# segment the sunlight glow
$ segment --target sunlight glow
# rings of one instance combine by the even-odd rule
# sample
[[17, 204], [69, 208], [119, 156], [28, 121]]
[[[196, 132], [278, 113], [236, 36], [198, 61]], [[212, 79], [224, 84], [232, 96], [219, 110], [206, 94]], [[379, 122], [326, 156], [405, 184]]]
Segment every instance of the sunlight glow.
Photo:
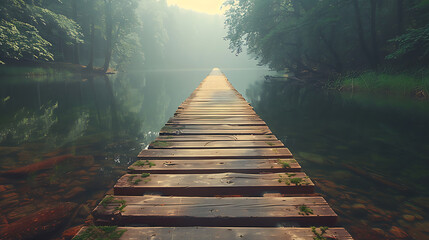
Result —
[[225, 0], [167, 0], [168, 5], [176, 5], [181, 8], [188, 9], [199, 12], [210, 14], [223, 14], [224, 11], [220, 9], [222, 5]]

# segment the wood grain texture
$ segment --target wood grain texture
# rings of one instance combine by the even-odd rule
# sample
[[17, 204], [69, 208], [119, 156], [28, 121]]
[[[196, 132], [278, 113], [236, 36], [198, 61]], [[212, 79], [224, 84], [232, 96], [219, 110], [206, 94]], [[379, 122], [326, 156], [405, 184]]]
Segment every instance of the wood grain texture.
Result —
[[[314, 193], [314, 185], [308, 177], [302, 172], [290, 173], [286, 178], [286, 174], [275, 174], [271, 173], [263, 174], [222, 173], [216, 174], [206, 174], [202, 175], [196, 174], [152, 174], [143, 178], [137, 174], [126, 174], [119, 179], [114, 187], [114, 195], [120, 195], [141, 196], [141, 195], [154, 193], [165, 196], [196, 196], [200, 197], [221, 196], [235, 195], [244, 196], [263, 196], [264, 193], [271, 192], [286, 194], [309, 194]], [[284, 179], [294, 179], [301, 179], [301, 183], [295, 184], [290, 181]]]
[[[322, 197], [226, 197], [222, 198], [192, 197], [171, 197], [149, 196], [115, 196], [113, 201], [100, 205], [94, 210], [93, 215], [97, 224], [103, 224], [107, 223], [122, 226], [132, 224], [136, 225], [182, 227], [189, 226], [238, 227], [265, 227], [288, 226], [334, 226], [337, 220], [337, 216]], [[313, 213], [308, 215], [301, 213], [300, 208], [303, 204], [312, 210]], [[125, 206], [122, 211], [115, 210], [121, 205], [120, 200], [125, 201]]]
[[277, 140], [277, 138], [273, 135], [167, 135], [162, 136], [162, 135], [155, 140], [164, 141], [266, 141]]
[[[260, 240], [264, 239], [277, 240], [314, 240], [315, 235], [310, 228], [294, 227], [259, 228], [253, 227], [248, 228], [240, 227], [119, 227], [118, 230], [123, 230], [125, 231], [120, 240], [131, 239], [145, 239], [168, 240], [176, 239], [179, 240], [201, 240], [203, 235], [203, 239], [208, 240]], [[351, 240], [352, 238], [348, 232], [343, 228], [335, 228], [329, 228], [324, 236], [339, 240]], [[82, 228], [81, 232], [85, 231], [86, 228]], [[320, 229], [316, 230], [320, 233]]]
[[155, 141], [149, 145], [149, 149], [203, 149], [236, 148], [277, 148], [284, 147], [283, 143], [279, 141], [272, 141], [266, 140], [268, 141], [187, 141], [189, 142]]
[[143, 160], [138, 160], [128, 168], [128, 173], [139, 174], [144, 173], [159, 174], [198, 174], [221, 173], [231, 172], [240, 173], [247, 173], [251, 174], [264, 173], [296, 172], [300, 171], [301, 167], [295, 159], [219, 159], [215, 159], [211, 160], [198, 161], [194, 160], [153, 160], [149, 161]]
[[208, 149], [204, 150], [182, 149], [151, 149], [143, 150], [139, 153], [138, 158], [141, 159], [197, 159], [241, 159], [245, 158], [250, 159], [277, 158], [292, 158], [291, 152], [286, 148], [248, 148], [246, 149]]

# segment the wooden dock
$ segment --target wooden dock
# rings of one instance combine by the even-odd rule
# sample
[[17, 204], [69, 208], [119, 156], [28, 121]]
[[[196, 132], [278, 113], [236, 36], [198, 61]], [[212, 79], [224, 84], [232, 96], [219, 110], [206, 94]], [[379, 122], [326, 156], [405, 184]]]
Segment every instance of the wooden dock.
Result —
[[114, 187], [114, 195], [105, 197], [93, 212], [95, 225], [117, 225], [119, 231], [125, 231], [120, 239], [277, 239], [316, 239], [316, 234], [321, 234], [321, 226], [330, 227], [323, 235], [326, 239], [353, 239], [345, 229], [336, 226], [337, 216], [324, 199], [314, 192], [314, 185], [310, 178], [304, 173], [292, 154], [273, 134], [265, 123], [240, 94], [233, 87], [222, 72], [215, 68], [180, 106], [174, 115], [161, 130], [159, 136], [149, 147], [138, 154], [138, 160], [128, 168], [128, 173], [120, 178]]

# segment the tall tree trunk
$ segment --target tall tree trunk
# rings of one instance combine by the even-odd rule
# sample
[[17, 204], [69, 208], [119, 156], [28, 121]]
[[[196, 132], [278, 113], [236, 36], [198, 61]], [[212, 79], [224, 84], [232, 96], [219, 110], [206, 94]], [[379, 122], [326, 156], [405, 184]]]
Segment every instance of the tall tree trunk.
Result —
[[374, 62], [371, 55], [369, 50], [366, 44], [364, 34], [363, 28], [361, 20], [361, 14], [360, 12], [358, 0], [353, 0], [353, 4], [355, 12], [356, 22], [358, 30], [359, 43], [363, 52], [369, 63], [371, 67], [375, 67], [374, 64]]
[[403, 29], [403, 6], [404, 8], [403, 0], [397, 0], [397, 14], [396, 18], [397, 22], [397, 34], [398, 36], [402, 33]]
[[103, 68], [105, 73], [109, 69], [112, 53], [112, 35], [113, 25], [112, 20], [113, 22], [112, 15], [112, 1], [110, 0], [105, 0], [106, 14], [106, 42], [105, 59], [104, 66]]
[[[319, 34], [324, 44], [326, 45], [327, 49], [334, 59], [335, 67], [336, 71], [340, 73], [343, 71], [343, 66], [339, 55], [336, 50], [332, 45], [332, 41], [328, 41], [328, 40], [322, 32], [323, 31], [319, 31]], [[333, 33], [335, 27], [333, 27], [332, 30]]]
[[377, 69], [377, 67], [379, 63], [379, 54], [377, 40], [376, 22], [376, 18], [377, 14], [376, 15], [377, 7], [377, 0], [371, 0], [371, 22], [370, 26], [371, 30], [371, 34], [372, 52], [374, 64], [374, 65]]
[[95, 32], [95, 24], [94, 15], [92, 15], [91, 18], [91, 23], [90, 40], [90, 51], [89, 62], [87, 66], [88, 71], [89, 70], [93, 70], [94, 54], [94, 48], [95, 42], [94, 44]]
[[[73, 48], [73, 63], [78, 64], [80, 63], [79, 58], [79, 44], [76, 39]], [[78, 22], [77, 15], [77, 0], [73, 0], [72, 2], [73, 16], [74, 21]]]

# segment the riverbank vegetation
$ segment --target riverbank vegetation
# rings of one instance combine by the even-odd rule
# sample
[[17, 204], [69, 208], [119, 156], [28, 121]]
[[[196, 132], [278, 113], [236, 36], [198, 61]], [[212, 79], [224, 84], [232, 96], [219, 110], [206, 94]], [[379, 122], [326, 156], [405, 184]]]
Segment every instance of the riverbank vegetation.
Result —
[[[396, 89], [398, 84], [398, 77], [403, 76], [399, 81], [411, 81], [403, 84], [408, 85], [414, 90], [420, 83], [416, 85], [412, 82], [428, 81], [424, 78], [419, 80], [406, 72], [411, 69], [425, 73], [429, 62], [429, 0], [412, 0], [408, 1], [400, 0], [391, 1], [385, 0], [348, 0], [344, 1], [332, 0], [319, 1], [315, 0], [286, 1], [282, 0], [230, 0], [225, 2], [227, 8], [225, 25], [228, 29], [227, 39], [230, 43], [230, 49], [238, 55], [246, 46], [251, 54], [263, 65], [268, 65], [271, 69], [280, 70], [286, 69], [301, 79], [316, 81], [323, 81], [335, 79], [340, 89], [348, 89], [352, 80], [362, 91], [368, 77], [373, 75], [374, 88], [389, 86], [389, 89]], [[395, 72], [386, 72], [382, 69], [395, 69]], [[419, 87], [419, 91], [428, 91]], [[369, 83], [366, 87], [370, 88]]]
[[373, 71], [359, 72], [354, 74], [350, 73], [347, 75], [341, 76], [329, 82], [326, 86], [332, 89], [337, 89], [341, 91], [354, 92], [367, 92], [382, 93], [390, 95], [398, 95], [420, 99], [427, 99], [429, 91], [429, 76], [427, 70], [421, 70], [413, 73], [407, 71], [395, 73], [396, 72], [385, 71], [377, 72]]

